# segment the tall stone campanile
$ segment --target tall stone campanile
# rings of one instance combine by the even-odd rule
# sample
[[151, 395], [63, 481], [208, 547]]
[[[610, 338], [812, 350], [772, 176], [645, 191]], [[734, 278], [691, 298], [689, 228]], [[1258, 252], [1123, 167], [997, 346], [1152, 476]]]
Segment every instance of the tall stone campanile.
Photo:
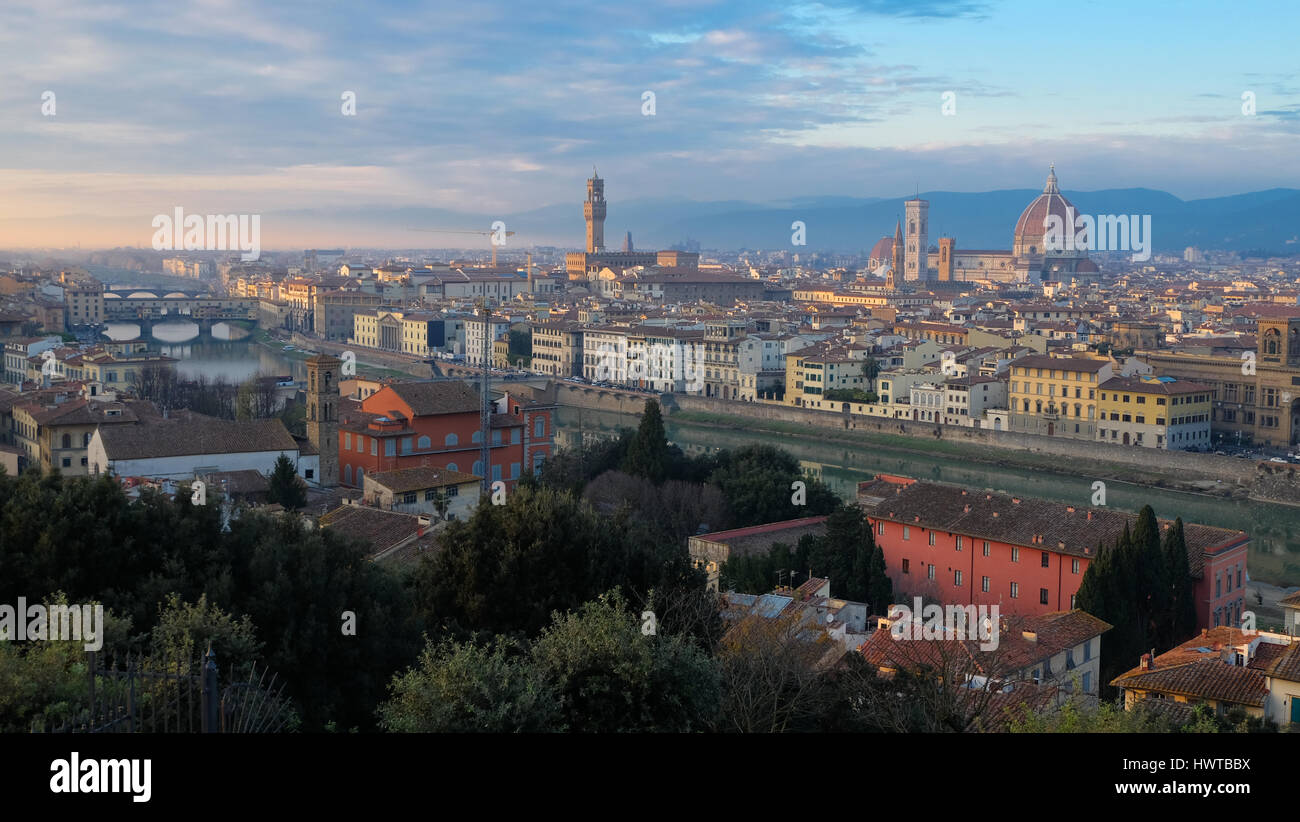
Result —
[[929, 279], [928, 268], [928, 201], [917, 198], [905, 202], [907, 228], [906, 233], [906, 242], [905, 279], [911, 281]]
[[320, 476], [318, 482], [321, 487], [335, 487], [339, 484], [338, 413], [341, 393], [339, 388], [341, 365], [340, 359], [324, 354], [319, 354], [307, 360], [308, 380], [306, 395], [307, 414], [306, 427], [308, 438], [319, 452]]
[[587, 198], [584, 204], [584, 216], [586, 223], [586, 252], [591, 253], [604, 252], [604, 223], [606, 215], [606, 206], [603, 181], [593, 167], [593, 177], [587, 180]]

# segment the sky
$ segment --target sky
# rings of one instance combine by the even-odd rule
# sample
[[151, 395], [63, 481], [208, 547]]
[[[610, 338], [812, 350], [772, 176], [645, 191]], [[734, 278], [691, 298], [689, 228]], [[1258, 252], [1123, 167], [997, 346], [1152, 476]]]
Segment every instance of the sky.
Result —
[[[1300, 15], [1294, 2], [1090, 2], [893, 0], [673, 0], [669, 2], [333, 2], [8, 0], [0, 6], [0, 247], [149, 245], [152, 215], [185, 212], [262, 214], [266, 248], [321, 239], [273, 232], [275, 212], [423, 206], [477, 214], [511, 214], [582, 199], [592, 166], [600, 167], [610, 200], [652, 198], [778, 202], [809, 196], [893, 197], [912, 192], [1040, 188], [1050, 162], [1067, 190], [1146, 187], [1189, 199], [1300, 185], [1300, 93], [1294, 37]], [[339, 245], [367, 245], [362, 232], [337, 238]], [[355, 115], [344, 114], [346, 92], [355, 94]], [[1254, 94], [1254, 115], [1243, 113], [1246, 92]], [[583, 243], [580, 218], [568, 244]]]

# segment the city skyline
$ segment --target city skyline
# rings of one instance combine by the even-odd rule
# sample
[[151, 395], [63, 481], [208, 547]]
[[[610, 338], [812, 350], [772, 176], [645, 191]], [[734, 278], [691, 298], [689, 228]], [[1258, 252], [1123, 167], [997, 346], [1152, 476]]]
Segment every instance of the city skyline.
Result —
[[[349, 210], [423, 208], [463, 214], [519, 213], [578, 202], [574, 186], [596, 165], [612, 175], [611, 203], [663, 198], [697, 201], [787, 202], [800, 197], [897, 197], [911, 192], [1037, 189], [1050, 162], [1066, 171], [1072, 189], [1162, 189], [1186, 200], [1300, 185], [1300, 168], [1285, 147], [1295, 134], [1300, 101], [1281, 39], [1256, 38], [1249, 20], [1234, 44], [1231, 24], [1206, 4], [1191, 4], [1172, 17], [1100, 2], [1083, 15], [1063, 15], [1018, 2], [836, 3], [809, 5], [670, 4], [658, 8], [516, 9], [488, 5], [470, 14], [449, 7], [382, 4], [365, 20], [288, 4], [266, 11], [232, 0], [175, 10], [152, 2], [103, 7], [68, 1], [58, 22], [29, 2], [0, 11], [0, 44], [17, 55], [37, 41], [47, 47], [16, 63], [0, 97], [10, 115], [0, 135], [1, 247], [148, 246], [150, 217], [182, 206], [191, 213], [292, 214], [336, 237]], [[360, 227], [336, 244], [418, 246], [420, 235]], [[281, 232], [267, 223], [267, 248], [328, 243], [303, 227]], [[581, 245], [578, 219], [570, 238], [538, 237], [539, 243]], [[1288, 7], [1271, 3], [1256, 15], [1284, 17]], [[638, 231], [611, 210], [610, 229]], [[1254, 92], [1254, 115], [1244, 114], [1246, 91]], [[355, 115], [346, 114], [345, 91], [355, 94]]]

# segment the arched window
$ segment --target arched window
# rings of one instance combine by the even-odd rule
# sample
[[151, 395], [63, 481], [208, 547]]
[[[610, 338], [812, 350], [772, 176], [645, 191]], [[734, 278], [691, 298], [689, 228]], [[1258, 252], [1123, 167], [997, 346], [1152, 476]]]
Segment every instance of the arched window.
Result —
[[458, 466], [455, 462], [446, 464], [446, 471], [458, 471]]
[[352, 469], [351, 465], [345, 465], [344, 470], [344, 480], [346, 485], [351, 485], [352, 477]]
[[[454, 446], [458, 445], [458, 436], [454, 433], [448, 433], [445, 438], [445, 446]], [[421, 447], [425, 447], [424, 443], [428, 442], [428, 437], [421, 437]]]
[[477, 444], [482, 442], [482, 434], [481, 430], [475, 430], [472, 435], [471, 442]]
[[358, 466], [356, 473], [356, 485], [359, 487], [363, 486], [364, 476], [364, 468]]
[[1035, 413], [1042, 413], [1042, 404], [1041, 400], [1035, 402]]
[[431, 448], [431, 439], [427, 436], [421, 435], [417, 441], [417, 448], [420, 450], [426, 450]]
[[472, 473], [477, 476], [483, 476], [482, 467], [483, 465], [481, 460], [476, 460], [473, 464]]

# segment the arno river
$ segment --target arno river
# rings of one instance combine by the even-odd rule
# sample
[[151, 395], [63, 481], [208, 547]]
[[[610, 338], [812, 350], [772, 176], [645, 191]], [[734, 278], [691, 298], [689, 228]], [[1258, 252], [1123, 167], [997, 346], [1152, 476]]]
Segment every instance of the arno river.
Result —
[[[760, 442], [786, 449], [844, 498], [852, 498], [858, 482], [880, 472], [1089, 505], [1093, 477], [1042, 472], [969, 462], [953, 462], [940, 457], [757, 432], [718, 429], [677, 423], [667, 419], [668, 438], [690, 453]], [[1112, 480], [1107, 482], [1107, 505], [1130, 512], [1150, 503], [1159, 516], [1250, 532], [1252, 539], [1249, 567], [1253, 579], [1283, 586], [1300, 585], [1300, 507], [1243, 500], [1227, 500], [1194, 494], [1135, 486]], [[302, 358], [292, 358], [280, 350], [251, 342], [243, 329], [217, 324], [211, 334], [200, 334], [194, 324], [180, 323], [155, 326], [152, 342], [164, 352], [179, 359], [178, 371], [184, 376], [241, 381], [258, 372], [306, 379]], [[561, 444], [572, 444], [581, 434], [589, 438], [613, 435], [620, 427], [636, 427], [637, 418], [629, 415], [561, 408], [558, 417]], [[107, 330], [113, 339], [130, 339], [138, 334], [137, 326], [116, 323]]]

